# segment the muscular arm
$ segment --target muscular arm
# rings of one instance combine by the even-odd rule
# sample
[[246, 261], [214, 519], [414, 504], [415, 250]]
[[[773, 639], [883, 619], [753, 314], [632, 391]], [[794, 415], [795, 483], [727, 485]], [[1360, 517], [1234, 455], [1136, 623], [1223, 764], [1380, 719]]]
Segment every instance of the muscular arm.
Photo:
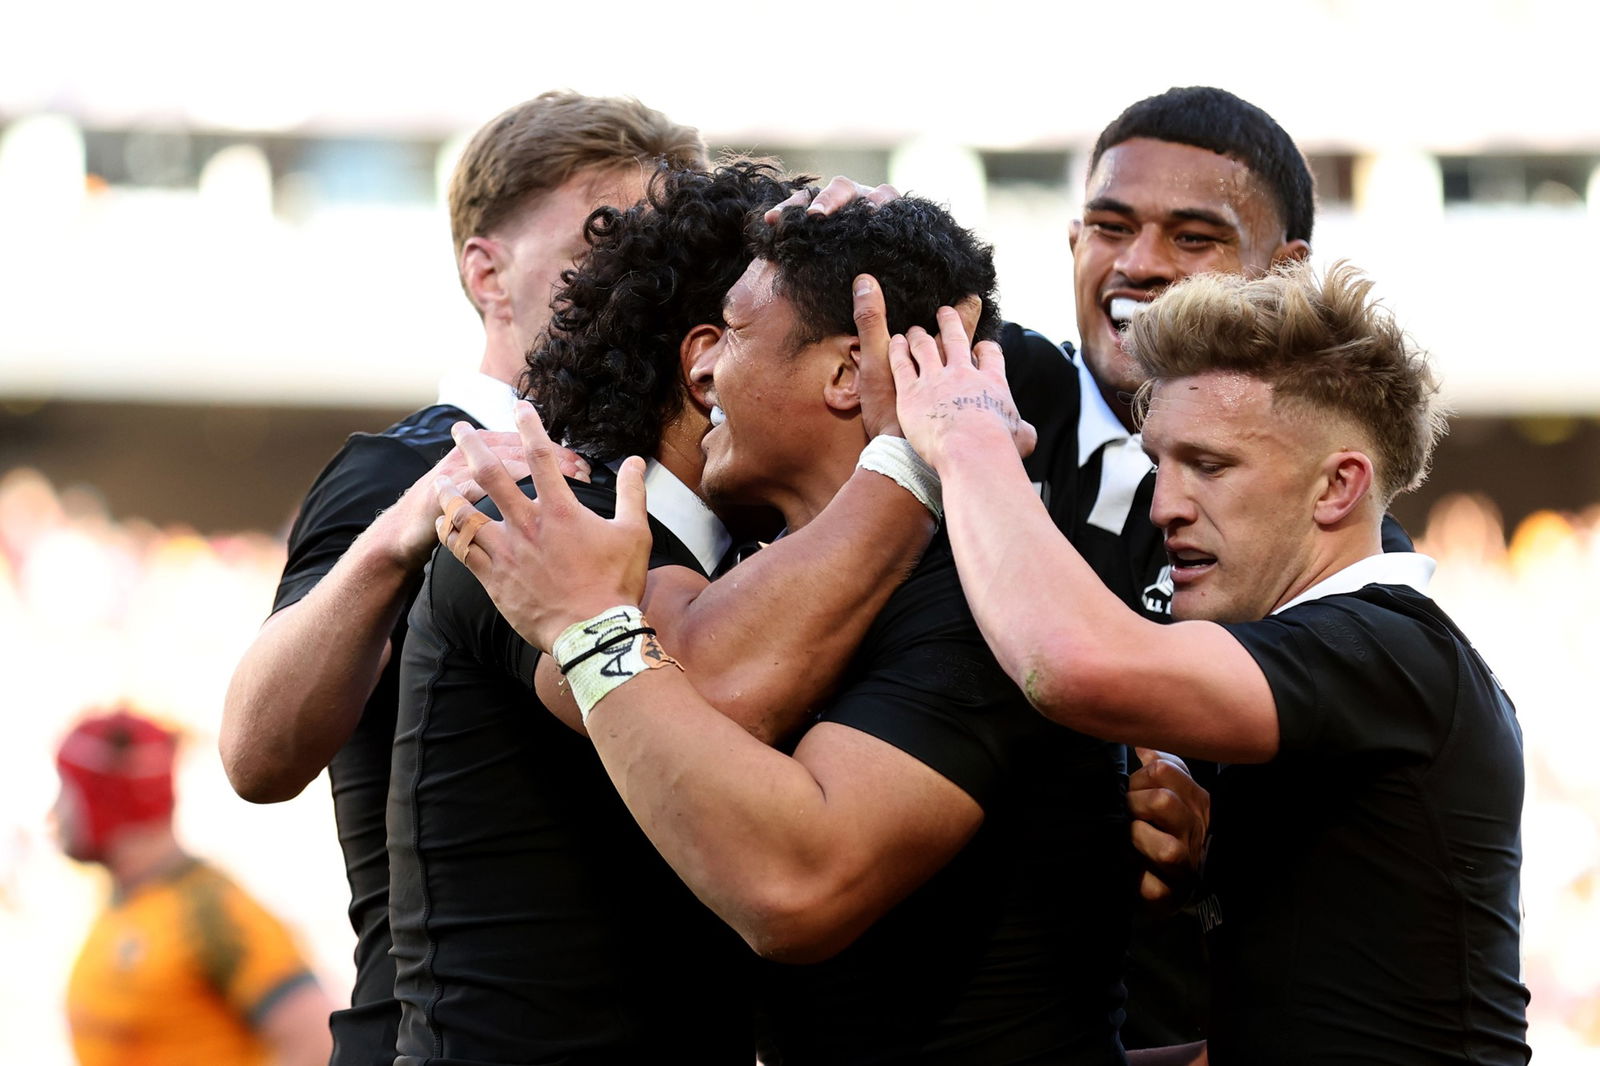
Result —
[[[874, 618], [913, 567], [936, 530], [932, 516], [909, 493], [881, 474], [857, 469], [816, 519], [747, 559], [715, 583], [682, 566], [651, 570], [644, 603], [654, 626], [684, 664], [707, 701], [769, 743], [795, 730], [810, 709], [828, 694]], [[498, 461], [466, 434], [459, 441], [471, 459], [472, 474], [501, 508], [506, 522], [478, 533], [475, 541], [489, 550], [473, 568], [505, 618], [534, 645], [528, 605], [542, 597], [537, 568], [522, 561], [531, 548], [522, 494], [498, 468]], [[881, 364], [889, 340], [877, 282], [865, 277], [855, 299], [855, 319], [861, 340], [864, 368]], [[520, 407], [518, 419], [532, 467], [551, 446], [530, 405]], [[549, 665], [541, 666], [540, 696], [570, 724], [576, 724], [575, 709], [557, 687]], [[892, 420], [892, 389], [886, 381], [880, 419]], [[976, 322], [977, 306], [965, 312]]]
[[653, 844], [697, 895], [762, 955], [791, 962], [819, 961], [846, 947], [886, 911], [950, 860], [982, 823], [982, 810], [969, 795], [925, 765], [886, 743], [847, 726], [824, 722], [809, 729], [791, 758], [760, 742], [705, 701], [682, 673], [666, 668], [635, 678], [606, 696], [589, 716], [590, 735], [614, 785]]
[[1000, 664], [1039, 710], [1057, 722], [1102, 738], [1229, 762], [1265, 761], [1277, 751], [1278, 731], [1275, 706], [1266, 679], [1248, 652], [1221, 627], [1204, 621], [1160, 625], [1140, 618], [1110, 592], [1054, 525], [1029, 482], [1012, 441], [1008, 420], [1015, 417], [998, 347], [980, 344], [976, 367], [958, 328], [942, 328], [939, 341], [916, 330], [909, 343], [898, 339], [892, 352], [902, 425], [918, 451], [936, 467], [943, 481], [947, 526], [967, 600]]
[[276, 802], [295, 797], [348, 740], [391, 652], [389, 637], [408, 598], [421, 564], [394, 548], [390, 529], [402, 521], [393, 511], [379, 518], [305, 598], [280, 610], [267, 620], [236, 668], [225, 698], [219, 744], [227, 776], [240, 796], [253, 802]]
[[[250, 802], [276, 802], [293, 798], [321, 771], [351, 736], [391, 651], [389, 639], [434, 545], [433, 518], [438, 509], [431, 482], [439, 475], [466, 478], [465, 458], [453, 450], [357, 536], [330, 571], [301, 599], [280, 609], [267, 620], [236, 668], [225, 697], [219, 744], [224, 767], [236, 792]], [[510, 434], [491, 434], [482, 443], [488, 451], [520, 464], [520, 443]]]
[[[824, 511], [804, 529], [761, 550], [714, 583], [684, 566], [666, 566], [650, 570], [641, 602], [653, 626], [693, 677], [693, 686], [712, 705], [763, 742], [772, 743], [798, 729], [809, 711], [828, 695], [878, 612], [915, 564], [933, 533], [932, 517], [908, 492], [880, 474], [858, 470]], [[526, 542], [493, 540], [494, 574], [478, 573], [501, 613], [534, 645], [526, 604], [543, 595], [538, 569], [525, 560]], [[582, 730], [571, 694], [561, 686], [554, 665], [546, 656], [537, 669], [539, 699], [571, 727]], [[818, 574], [848, 574], [849, 580], [819, 581]]]
[[[908, 492], [880, 474], [858, 470], [817, 518], [795, 534], [784, 537], [738, 565], [723, 578], [709, 583], [681, 567], [653, 571], [644, 602], [653, 624], [673, 648], [707, 701], [762, 740], [771, 742], [796, 729], [807, 711], [828, 695], [873, 620], [915, 564], [935, 530], [931, 516]], [[843, 580], [819, 580], [819, 575], [849, 575]]]
[[[981, 808], [967, 793], [913, 757], [856, 729], [826, 722], [810, 729], [791, 758], [767, 745], [706, 701], [682, 671], [652, 669], [609, 693], [589, 717], [588, 732], [615, 786], [654, 845], [699, 896], [761, 953], [792, 961], [818, 960], [839, 950], [958, 851], [982, 820]], [[517, 512], [529, 535], [518, 538], [517, 570], [532, 576], [518, 626], [533, 645], [549, 650], [562, 629], [621, 604], [641, 601], [650, 537], [643, 507], [642, 463], [631, 459], [619, 473], [616, 521], [604, 520], [577, 503], [536, 446], [533, 470], [538, 496]], [[468, 542], [451, 530], [446, 542], [477, 574], [507, 545], [487, 525]], [[535, 418], [528, 429], [543, 436]]]

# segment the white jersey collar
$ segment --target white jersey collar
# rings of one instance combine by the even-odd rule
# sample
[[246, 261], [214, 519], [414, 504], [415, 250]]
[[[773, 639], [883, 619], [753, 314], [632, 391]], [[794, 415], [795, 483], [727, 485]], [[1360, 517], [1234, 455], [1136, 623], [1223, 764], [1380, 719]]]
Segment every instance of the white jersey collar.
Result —
[[518, 397], [515, 389], [507, 383], [479, 372], [460, 372], [447, 375], [440, 380], [437, 404], [459, 407], [487, 430], [500, 432], [516, 432], [514, 405]]
[[1307, 589], [1271, 613], [1276, 614], [1307, 601], [1357, 591], [1371, 584], [1402, 585], [1424, 594], [1437, 565], [1434, 559], [1415, 552], [1381, 552], [1362, 559], [1338, 571]]
[[[693, 491], [656, 459], [647, 459], [645, 479], [648, 512], [664, 525], [690, 549], [707, 574], [713, 573], [730, 545], [731, 537], [720, 520]], [[517, 432], [513, 406], [519, 397], [515, 390], [503, 381], [478, 372], [449, 374], [440, 381], [438, 403], [459, 407], [490, 431]], [[609, 465], [613, 471], [620, 465], [620, 460]]]
[[1138, 435], [1131, 434], [1109, 407], [1096, 381], [1089, 370], [1080, 352], [1075, 360], [1080, 383], [1081, 402], [1078, 423], [1078, 463], [1081, 468], [1102, 444], [1127, 440]]
[[[721, 521], [702, 500], [666, 467], [655, 459], [647, 459], [645, 478], [647, 512], [669, 529], [694, 555], [707, 575], [713, 574], [731, 544], [731, 536]], [[614, 471], [621, 465], [619, 460], [607, 465]]]

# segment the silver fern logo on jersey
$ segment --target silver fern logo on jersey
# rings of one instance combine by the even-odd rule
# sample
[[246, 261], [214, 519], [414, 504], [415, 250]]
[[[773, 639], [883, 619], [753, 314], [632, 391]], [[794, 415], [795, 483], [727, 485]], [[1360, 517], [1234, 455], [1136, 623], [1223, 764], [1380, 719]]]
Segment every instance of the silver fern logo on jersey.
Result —
[[1156, 581], [1145, 588], [1142, 594], [1142, 601], [1146, 611], [1153, 614], [1170, 615], [1174, 587], [1171, 574], [1173, 569], [1170, 564], [1162, 566]]

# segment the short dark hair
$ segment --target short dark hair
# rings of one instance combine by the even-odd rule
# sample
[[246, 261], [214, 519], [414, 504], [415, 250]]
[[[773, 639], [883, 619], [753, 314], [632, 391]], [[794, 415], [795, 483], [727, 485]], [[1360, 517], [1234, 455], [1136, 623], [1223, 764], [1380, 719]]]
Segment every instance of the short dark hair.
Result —
[[774, 291], [789, 300], [796, 315], [796, 330], [790, 341], [794, 349], [836, 334], [854, 334], [852, 280], [861, 273], [874, 275], [883, 290], [890, 332], [903, 333], [913, 325], [937, 332], [936, 312], [940, 306], [952, 306], [971, 293], [984, 299], [976, 338], [994, 339], [1000, 323], [992, 248], [956, 222], [945, 208], [928, 200], [907, 196], [879, 206], [858, 200], [830, 215], [808, 214], [803, 207], [788, 207], [774, 226], [755, 220], [749, 232], [754, 255], [775, 264]]
[[528, 353], [522, 388], [534, 401], [551, 435], [584, 455], [604, 461], [632, 454], [650, 455], [657, 449], [664, 426], [681, 412], [687, 397], [679, 356], [682, 339], [696, 324], [722, 324], [723, 297], [752, 260], [745, 238], [746, 221], [788, 196], [807, 179], [784, 180], [775, 165], [741, 159], [706, 173], [695, 169], [663, 168], [653, 176], [645, 202], [624, 210], [606, 206], [591, 215], [585, 228], [590, 250], [575, 268], [565, 271], [554, 299], [550, 327]]
[[1313, 179], [1305, 158], [1286, 131], [1262, 109], [1222, 89], [1210, 86], [1176, 87], [1133, 104], [1104, 129], [1095, 144], [1089, 166], [1091, 174], [1106, 151], [1133, 138], [1147, 138], [1202, 148], [1233, 158], [1253, 172], [1276, 202], [1288, 240], [1311, 240], [1315, 208]]

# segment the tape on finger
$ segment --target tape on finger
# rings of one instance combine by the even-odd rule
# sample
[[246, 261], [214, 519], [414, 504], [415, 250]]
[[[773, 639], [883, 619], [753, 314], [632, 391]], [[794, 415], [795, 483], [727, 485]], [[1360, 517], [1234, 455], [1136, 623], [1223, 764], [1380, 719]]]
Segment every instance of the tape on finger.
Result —
[[445, 516], [455, 531], [455, 536], [448, 546], [456, 557], [465, 565], [475, 534], [492, 520], [473, 506], [463, 497], [457, 496], [449, 501], [445, 508]]

